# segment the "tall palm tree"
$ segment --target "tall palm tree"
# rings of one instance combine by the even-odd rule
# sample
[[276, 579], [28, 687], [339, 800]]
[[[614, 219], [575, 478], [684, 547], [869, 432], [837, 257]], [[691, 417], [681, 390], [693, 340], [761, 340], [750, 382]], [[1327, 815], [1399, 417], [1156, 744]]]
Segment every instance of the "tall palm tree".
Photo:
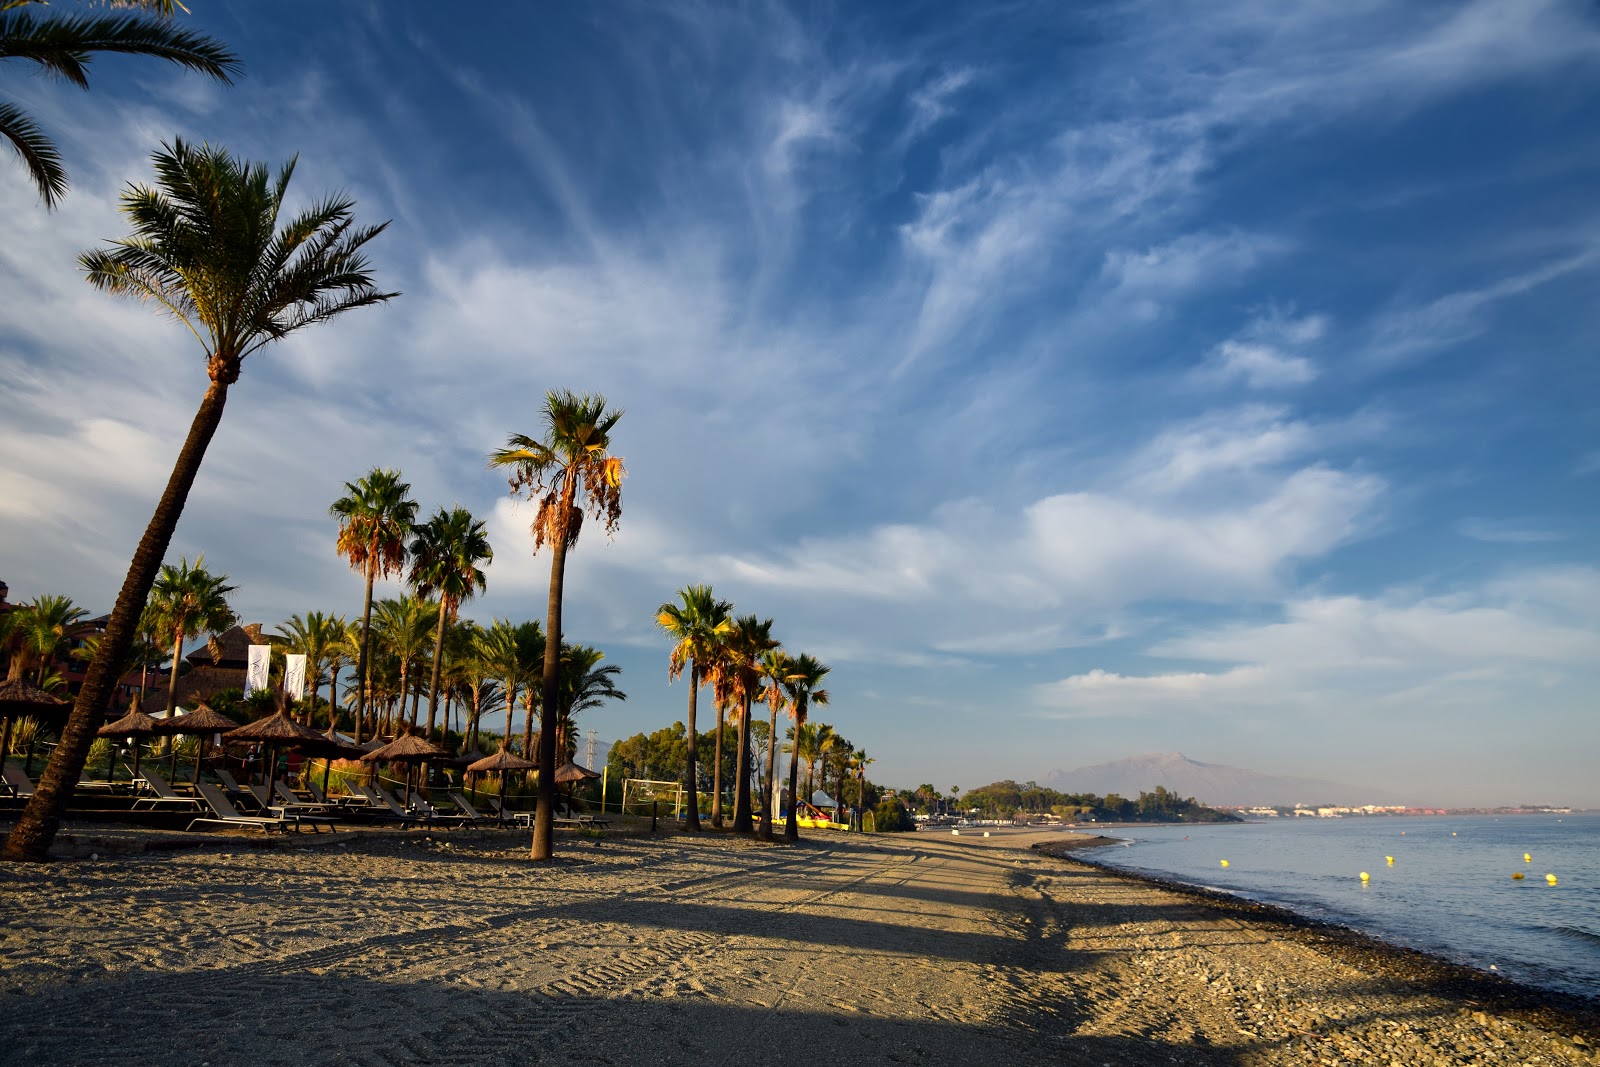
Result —
[[725, 644], [725, 653], [715, 672], [714, 686], [719, 704], [731, 707], [739, 718], [735, 779], [733, 831], [747, 833], [754, 829], [751, 801], [750, 776], [750, 709], [760, 683], [759, 660], [764, 652], [778, 647], [779, 643], [771, 637], [772, 619], [760, 620], [754, 614], [736, 618]]
[[771, 710], [766, 733], [767, 748], [760, 806], [762, 825], [759, 836], [768, 841], [774, 840], [772, 796], [775, 778], [777, 726], [779, 714], [789, 705], [786, 684], [794, 671], [792, 658], [781, 649], [772, 649], [762, 654], [757, 664], [763, 687], [760, 694]]
[[[690, 682], [688, 700], [685, 786], [687, 797], [686, 831], [700, 832], [697, 780], [697, 698], [707, 667], [718, 658], [723, 641], [732, 628], [732, 603], [715, 598], [710, 585], [690, 585], [678, 591], [679, 603], [665, 603], [658, 609], [656, 623], [675, 642], [669, 657], [669, 680], [675, 680], [688, 668]], [[716, 816], [720, 824], [720, 803], [714, 801]], [[721, 778], [719, 767], [717, 786], [719, 794]]]
[[539, 799], [531, 850], [532, 860], [548, 860], [553, 854], [555, 749], [562, 605], [566, 554], [577, 541], [585, 513], [601, 521], [609, 536], [620, 522], [623, 461], [610, 453], [610, 435], [623, 412], [607, 410], [604, 396], [554, 391], [547, 393], [544, 414], [546, 432], [542, 440], [519, 434], [510, 436], [507, 447], [489, 456], [490, 466], [510, 468], [509, 484], [513, 495], [525, 491], [539, 503], [532, 529], [536, 552], [548, 543], [553, 553], [548, 596], [539, 753]]
[[484, 524], [465, 509], [458, 506], [448, 511], [442, 508], [426, 522], [416, 527], [409, 551], [412, 559], [410, 580], [421, 596], [438, 596], [440, 603], [436, 633], [434, 637], [426, 739], [433, 740], [440, 674], [445, 645], [445, 626], [455, 620], [460, 603], [486, 588], [486, 576], [478, 565], [493, 560], [493, 551], [488, 541]]
[[326, 322], [351, 309], [385, 302], [395, 295], [376, 289], [362, 248], [385, 227], [355, 227], [353, 201], [337, 195], [316, 203], [279, 228], [279, 218], [293, 171], [292, 161], [270, 182], [266, 166], [236, 159], [220, 147], [193, 148], [179, 139], [154, 154], [158, 186], [131, 185], [122, 195], [121, 210], [132, 226], [132, 235], [80, 257], [89, 282], [112, 293], [151, 301], [184, 323], [203, 346], [210, 381], [160, 500], [134, 554], [106, 628], [101, 658], [91, 665], [58, 746], [30, 802], [7, 839], [5, 856], [43, 862], [83, 766], [121, 663], [133, 641], [141, 613], [207, 449], [221, 421], [228, 393], [248, 356], [306, 326]]
[[167, 564], [162, 566], [150, 592], [150, 611], [162, 631], [171, 640], [172, 660], [166, 707], [167, 716], [171, 716], [176, 708], [176, 690], [185, 642], [202, 634], [216, 635], [237, 623], [237, 617], [228, 604], [227, 596], [237, 588], [229, 585], [227, 575], [215, 575], [205, 569], [203, 553], [191, 564], [182, 556], [177, 566]]
[[21, 634], [24, 653], [37, 665], [36, 682], [42, 685], [48, 670], [75, 636], [84, 629], [84, 621], [89, 614], [86, 610], [75, 605], [69, 597], [54, 595], [40, 595], [19, 607], [13, 627]]
[[[791, 706], [797, 736], [807, 723], [809, 709], [814, 706], [827, 706], [831, 699], [828, 690], [819, 688], [831, 669], [807, 653], [790, 659], [789, 670], [782, 682]], [[790, 749], [789, 790], [792, 797], [784, 833], [785, 839], [792, 842], [798, 840], [798, 805], [795, 791], [798, 785], [798, 742]]]
[[[0, 1], [0, 59], [26, 59], [42, 70], [88, 90], [88, 66], [96, 52], [107, 52], [151, 56], [173, 62], [227, 84], [241, 68], [236, 56], [220, 43], [204, 35], [170, 25], [168, 19], [173, 13], [172, 0], [125, 1], [117, 6], [140, 6], [153, 14], [60, 14], [25, 11], [26, 2]], [[68, 181], [57, 147], [20, 107], [0, 100], [0, 135], [14, 148], [47, 207], [53, 208], [67, 190]]]
[[357, 668], [357, 704], [354, 743], [361, 744], [361, 723], [367, 707], [373, 586], [376, 579], [401, 573], [404, 567], [406, 540], [413, 527], [418, 504], [409, 497], [410, 485], [402, 481], [400, 471], [375, 468], [357, 482], [345, 482], [347, 494], [330, 505], [330, 514], [339, 521], [337, 552], [364, 575], [365, 587]]
[[[416, 688], [412, 669], [430, 650], [437, 622], [437, 604], [417, 596], [407, 595], [397, 598], [385, 598], [375, 606], [376, 619], [373, 629], [384, 652], [396, 659], [398, 666], [398, 693], [400, 701], [400, 718], [404, 717], [404, 702]], [[416, 723], [418, 695], [414, 697], [410, 725], [414, 730]]]
[[869, 756], [864, 749], [857, 749], [853, 758], [853, 768], [857, 778], [858, 790], [857, 806], [862, 816], [861, 826], [864, 830], [866, 809], [865, 796], [865, 775], [867, 766], [875, 762], [874, 758]]
[[328, 717], [328, 738], [334, 738], [337, 734], [339, 715], [338, 677], [341, 669], [355, 660], [359, 650], [359, 637], [354, 626], [341, 615], [329, 621], [334, 636], [327, 648], [327, 660], [330, 676], [330, 689]]

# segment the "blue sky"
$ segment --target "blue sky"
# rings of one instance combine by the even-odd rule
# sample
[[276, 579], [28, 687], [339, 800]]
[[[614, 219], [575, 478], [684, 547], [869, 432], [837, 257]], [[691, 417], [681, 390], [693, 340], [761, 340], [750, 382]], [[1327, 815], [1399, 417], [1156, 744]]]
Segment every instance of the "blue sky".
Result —
[[532, 557], [527, 521], [483, 459], [512, 432], [534, 432], [544, 389], [598, 390], [627, 411], [614, 440], [630, 471], [616, 540], [586, 537], [570, 561], [568, 633], [622, 664], [629, 702], [589, 717], [603, 741], [683, 717], [684, 685], [669, 686], [651, 612], [680, 585], [702, 580], [833, 666], [831, 722], [875, 756], [882, 781], [969, 786], [1152, 751], [1365, 784], [1433, 803], [1552, 801], [1599, 805], [1600, 581], [1600, 300], [1600, 20], [1581, 2], [993, 5], [958, 13], [943, 6], [512, 5], [473, 13], [437, 6], [205, 3], [187, 20], [235, 47], [246, 74], [230, 89], [142, 60], [100, 57], [90, 94], [5, 66], [0, 87], [60, 140], [75, 185], [60, 210], [47, 214], [13, 161], [0, 170], [0, 455], [0, 572], [17, 600], [52, 591], [107, 609], [205, 384], [200, 353], [180, 326], [91, 290], [74, 269], [76, 253], [123, 232], [115, 197], [164, 138], [206, 140], [275, 164], [298, 152], [297, 196], [349, 190], [363, 219], [395, 221], [372, 249], [381, 282], [404, 297], [297, 336], [248, 362], [172, 546], [234, 576], [240, 613], [272, 624], [305, 610], [359, 612], [360, 582], [335, 556], [327, 503], [374, 464], [401, 467], [426, 510], [459, 502], [487, 518], [498, 555], [472, 617], [541, 615], [548, 559]]

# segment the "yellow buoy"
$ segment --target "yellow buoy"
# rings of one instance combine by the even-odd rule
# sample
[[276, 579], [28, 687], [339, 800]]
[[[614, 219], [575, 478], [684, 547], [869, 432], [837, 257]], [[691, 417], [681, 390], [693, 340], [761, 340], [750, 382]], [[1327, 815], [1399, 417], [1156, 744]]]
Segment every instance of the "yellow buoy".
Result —
[[1512, 873], [1512, 880], [1524, 880], [1524, 873], [1520, 871]]
[[1386, 856], [1386, 861], [1387, 865], [1392, 866], [1395, 862], [1393, 856]]
[[1363, 883], [1366, 883], [1370, 881], [1370, 874], [1364, 871], [1360, 873], [1360, 878]]
[[1547, 873], [1545, 877], [1548, 884], [1553, 885], [1558, 884], [1557, 876], [1553, 873]]
[[1531, 862], [1531, 854], [1524, 852], [1524, 862]]
[[1220, 865], [1225, 868], [1229, 866], [1229, 861], [1225, 859], [1220, 861]]

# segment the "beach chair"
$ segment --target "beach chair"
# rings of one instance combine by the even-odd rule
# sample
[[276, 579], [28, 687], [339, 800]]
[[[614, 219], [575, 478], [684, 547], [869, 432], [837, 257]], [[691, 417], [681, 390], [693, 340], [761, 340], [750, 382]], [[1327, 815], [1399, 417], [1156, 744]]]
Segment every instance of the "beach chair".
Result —
[[496, 816], [480, 813], [466, 797], [458, 791], [449, 791], [447, 795], [466, 818], [476, 825], [498, 821]]
[[143, 779], [154, 796], [140, 797], [133, 802], [132, 810], [154, 810], [163, 808], [170, 809], [175, 807], [193, 810], [202, 810], [203, 806], [198, 798], [177, 794], [159, 773], [149, 768], [143, 768]]
[[193, 830], [196, 825], [220, 825], [244, 829], [259, 829], [268, 834], [274, 831], [287, 832], [289, 819], [267, 816], [247, 816], [240, 814], [228, 798], [219, 788], [208, 783], [201, 783], [196, 786], [201, 798], [211, 810], [212, 817], [199, 817], [192, 821], [186, 829]]
[[369, 809], [361, 813], [367, 818], [373, 821], [385, 821], [398, 822], [406, 826], [419, 822], [419, 817], [406, 811], [386, 790], [369, 783], [363, 783], [357, 791], [368, 801]]
[[275, 788], [277, 796], [281, 803], [273, 807], [281, 807], [284, 811], [314, 815], [328, 815], [332, 813], [328, 804], [314, 801], [305, 801], [294, 793], [285, 782], [278, 781]]
[[466, 823], [467, 817], [461, 814], [445, 814], [432, 807], [431, 803], [419, 794], [414, 794], [411, 798], [411, 808], [412, 812], [422, 818], [425, 823], [430, 824], [437, 822], [450, 826], [460, 826]]
[[34, 784], [22, 768], [6, 762], [3, 767], [3, 793], [17, 799], [26, 799], [31, 797], [35, 790]]

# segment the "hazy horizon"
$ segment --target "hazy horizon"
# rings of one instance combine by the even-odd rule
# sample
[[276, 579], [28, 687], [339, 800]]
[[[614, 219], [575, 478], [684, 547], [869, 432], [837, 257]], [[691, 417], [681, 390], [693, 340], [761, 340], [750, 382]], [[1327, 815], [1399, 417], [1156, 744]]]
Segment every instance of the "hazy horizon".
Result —
[[56, 212], [45, 211], [15, 158], [0, 159], [0, 455], [0, 571], [14, 603], [52, 593], [107, 612], [206, 383], [200, 351], [182, 326], [86, 285], [76, 255], [127, 231], [115, 208], [125, 182], [151, 182], [150, 153], [165, 139], [206, 140], [276, 167], [297, 153], [296, 203], [347, 190], [362, 222], [395, 221], [370, 247], [377, 283], [404, 296], [302, 333], [248, 360], [170, 549], [232, 576], [240, 616], [273, 627], [295, 612], [359, 613], [361, 582], [336, 556], [328, 504], [374, 465], [401, 468], [424, 512], [459, 503], [486, 519], [497, 556], [467, 618], [542, 617], [549, 564], [485, 456], [513, 432], [538, 433], [538, 401], [551, 387], [601, 392], [626, 411], [613, 440], [629, 469], [615, 542], [588, 531], [569, 561], [567, 638], [605, 648], [630, 699], [584, 716], [603, 742], [685, 718], [685, 683], [670, 685], [653, 611], [682, 585], [702, 581], [833, 667], [826, 720], [873, 755], [875, 781], [967, 787], [1168, 750], [1210, 763], [1420, 794], [1446, 806], [1533, 802], [1600, 808], [1600, 559], [1600, 365], [1594, 358], [1600, 272], [1600, 19], [1577, 0], [1302, 6], [1221, 3], [1188, 12], [1146, 2], [952, 11], [898, 5], [473, 9], [205, 1], [178, 21], [231, 45], [245, 69], [231, 88], [138, 57], [98, 56], [89, 93], [1, 64], [0, 91], [57, 139], [74, 185]]

